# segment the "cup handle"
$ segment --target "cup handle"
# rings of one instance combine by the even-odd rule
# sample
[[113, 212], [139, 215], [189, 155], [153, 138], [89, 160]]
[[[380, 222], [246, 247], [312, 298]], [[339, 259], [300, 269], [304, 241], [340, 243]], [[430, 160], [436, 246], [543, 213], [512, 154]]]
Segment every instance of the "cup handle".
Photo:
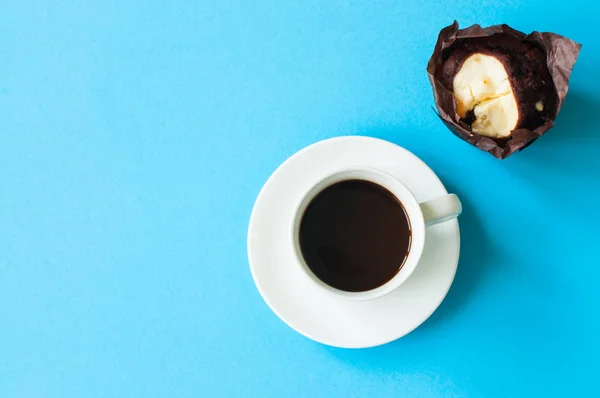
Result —
[[462, 205], [458, 197], [454, 194], [449, 194], [424, 202], [420, 204], [426, 226], [434, 225], [451, 219], [461, 214], [462, 210]]

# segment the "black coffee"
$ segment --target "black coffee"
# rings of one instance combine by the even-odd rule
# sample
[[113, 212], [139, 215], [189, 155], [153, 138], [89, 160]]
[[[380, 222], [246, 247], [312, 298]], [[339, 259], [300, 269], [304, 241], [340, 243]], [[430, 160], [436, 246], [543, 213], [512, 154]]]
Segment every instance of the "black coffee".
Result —
[[300, 248], [305, 261], [312, 272], [325, 283], [342, 291], [357, 292], [372, 290], [388, 282], [399, 272], [410, 250], [411, 238], [411, 230], [410, 223], [404, 208], [394, 195], [385, 188], [372, 182], [361, 180], [346, 180], [327, 187], [314, 198], [306, 210], [301, 221], [299, 233]]

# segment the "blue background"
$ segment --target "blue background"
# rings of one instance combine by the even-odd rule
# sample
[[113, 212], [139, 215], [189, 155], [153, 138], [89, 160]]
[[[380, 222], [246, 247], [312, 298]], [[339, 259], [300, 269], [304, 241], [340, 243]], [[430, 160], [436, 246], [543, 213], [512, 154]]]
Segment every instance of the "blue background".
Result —
[[[598, 8], [589, 1], [388, 1], [79, 1], [5, 1], [0, 2], [0, 397], [372, 397], [476, 397], [591, 396], [597, 385], [600, 290], [598, 257], [600, 126], [600, 41], [596, 35]], [[351, 134], [379, 137], [404, 146], [425, 160], [463, 201], [462, 254], [456, 279], [445, 302], [423, 326], [401, 340], [374, 349], [346, 350], [322, 346], [295, 333], [272, 314], [255, 289], [246, 260], [246, 231], [254, 199], [271, 172], [292, 153], [320, 139]], [[436, 118], [425, 67], [439, 30], [456, 18], [462, 25], [508, 23], [521, 30], [556, 31], [584, 44], [572, 77], [571, 90], [554, 129], [527, 150], [501, 162], [455, 138]]]

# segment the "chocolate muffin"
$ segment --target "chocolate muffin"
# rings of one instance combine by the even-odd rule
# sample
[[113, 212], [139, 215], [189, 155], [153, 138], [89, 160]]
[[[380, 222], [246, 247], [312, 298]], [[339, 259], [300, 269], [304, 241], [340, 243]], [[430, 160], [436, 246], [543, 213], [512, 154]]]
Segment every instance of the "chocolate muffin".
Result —
[[532, 43], [524, 42], [506, 34], [495, 34], [491, 36], [456, 40], [453, 45], [442, 52], [443, 65], [438, 70], [438, 78], [447, 89], [453, 92], [457, 103], [457, 113], [462, 121], [471, 126], [473, 132], [493, 138], [505, 138], [514, 130], [520, 128], [534, 129], [556, 116], [558, 97], [546, 63], [546, 55], [540, 47]]
[[455, 135], [500, 159], [528, 146], [552, 127], [567, 94], [570, 75], [582, 45], [559, 35], [547, 32], [534, 32], [528, 35], [513, 29], [506, 25], [498, 25], [485, 28], [475, 25], [461, 30], [457, 22], [441, 30], [435, 49], [428, 63], [427, 70], [432, 87], [438, 115]]

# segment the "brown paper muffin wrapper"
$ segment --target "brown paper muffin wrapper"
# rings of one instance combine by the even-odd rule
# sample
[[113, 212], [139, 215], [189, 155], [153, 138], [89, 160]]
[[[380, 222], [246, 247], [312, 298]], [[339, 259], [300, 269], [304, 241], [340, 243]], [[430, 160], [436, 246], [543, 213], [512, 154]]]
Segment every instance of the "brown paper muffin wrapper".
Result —
[[[533, 32], [529, 35], [513, 29], [506, 25], [497, 25], [483, 28], [479, 25], [473, 25], [465, 29], [458, 29], [458, 24], [455, 20], [452, 25], [446, 27], [441, 30], [433, 53], [428, 63], [427, 70], [439, 116], [445, 124], [456, 136], [499, 159], [503, 159], [528, 146], [552, 127], [568, 91], [570, 74], [579, 54], [581, 45], [569, 39], [554, 33], [542, 32]], [[558, 101], [555, 114], [541, 125], [533, 130], [523, 128], [514, 130], [508, 138], [500, 139], [495, 139], [479, 135], [472, 132], [470, 126], [460, 120], [456, 112], [456, 103], [452, 91], [446, 88], [437, 77], [438, 68], [442, 67], [444, 61], [443, 54], [457, 39], [472, 38], [490, 36], [497, 33], [501, 33], [509, 35], [522, 41], [536, 44], [545, 52], [547, 65], [549, 71], [558, 96]]]

